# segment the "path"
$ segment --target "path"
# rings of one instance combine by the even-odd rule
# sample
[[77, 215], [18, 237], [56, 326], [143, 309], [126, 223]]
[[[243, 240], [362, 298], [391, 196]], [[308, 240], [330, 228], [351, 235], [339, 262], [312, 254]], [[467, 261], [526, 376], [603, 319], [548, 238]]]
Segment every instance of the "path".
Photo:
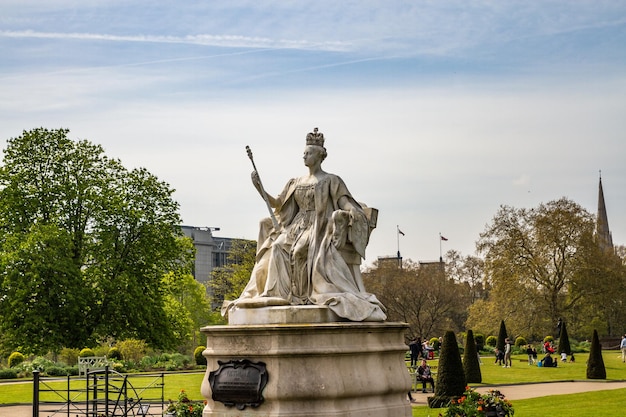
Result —
[[[503, 385], [483, 386], [476, 388], [477, 391], [482, 393], [492, 389], [498, 389], [508, 400], [514, 400], [556, 395], [570, 394], [593, 391], [610, 390], [615, 389], [626, 388], [626, 381], [593, 381], [586, 380], [582, 381], [567, 381], [543, 383], [532, 383], [512, 385]], [[427, 405], [427, 397], [434, 395], [430, 392], [425, 394], [420, 391], [411, 394], [415, 400], [414, 405]]]

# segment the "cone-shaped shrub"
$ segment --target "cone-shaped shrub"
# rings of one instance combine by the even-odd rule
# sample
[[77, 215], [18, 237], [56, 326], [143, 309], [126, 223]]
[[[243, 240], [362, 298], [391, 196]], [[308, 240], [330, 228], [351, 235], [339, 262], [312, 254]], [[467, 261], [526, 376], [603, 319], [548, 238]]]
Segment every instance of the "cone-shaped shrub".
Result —
[[466, 383], [482, 383], [482, 378], [476, 345], [472, 329], [468, 330], [466, 340], [463, 357], [463, 366]]
[[505, 339], [508, 337], [506, 327], [504, 321], [505, 320], [502, 320], [500, 326], [497, 342], [496, 346], [498, 350], [504, 352], [505, 346]]
[[586, 375], [587, 379], [606, 379], [606, 371], [603, 360], [600, 342], [598, 337], [597, 330], [594, 329], [592, 341], [590, 349], [589, 360], [588, 358], [587, 364]]
[[560, 355], [562, 353], [571, 354], [571, 349], [565, 321], [563, 321], [561, 325], [561, 329], [560, 332], [558, 345], [557, 349], [557, 353]]
[[447, 406], [451, 400], [462, 396], [465, 390], [465, 377], [457, 342], [454, 332], [449, 330], [444, 335], [441, 349], [436, 382], [435, 387], [435, 396], [428, 398], [429, 407], [434, 408], [438, 408]]

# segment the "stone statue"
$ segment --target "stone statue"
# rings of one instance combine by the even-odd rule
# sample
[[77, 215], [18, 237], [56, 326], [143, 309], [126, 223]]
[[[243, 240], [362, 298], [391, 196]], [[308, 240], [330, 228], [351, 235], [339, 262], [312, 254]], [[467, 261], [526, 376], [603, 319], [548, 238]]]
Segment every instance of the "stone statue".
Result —
[[271, 216], [261, 221], [256, 260], [249, 282], [238, 299], [233, 301], [225, 301], [221, 314], [225, 314], [232, 308], [254, 308], [270, 306], [299, 305], [312, 305], [327, 306], [339, 317], [353, 321], [385, 321], [384, 307], [374, 296], [365, 291], [359, 268], [371, 231], [375, 227], [377, 211], [357, 202], [352, 196], [341, 178], [322, 170], [321, 163], [327, 156], [323, 134], [316, 129], [307, 135], [303, 159], [309, 174], [289, 180], [282, 192], [276, 198], [267, 193], [263, 187], [249, 149], [248, 153], [253, 163], [252, 182], [268, 205]]

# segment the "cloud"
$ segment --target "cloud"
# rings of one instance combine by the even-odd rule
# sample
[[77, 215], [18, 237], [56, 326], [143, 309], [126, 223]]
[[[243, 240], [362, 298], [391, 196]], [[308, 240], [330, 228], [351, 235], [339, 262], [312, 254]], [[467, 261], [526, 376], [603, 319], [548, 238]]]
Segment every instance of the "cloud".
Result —
[[21, 31], [0, 31], [0, 37], [11, 38], [27, 38], [73, 40], [122, 42], [188, 44], [192, 45], [213, 46], [234, 48], [277, 49], [319, 50], [328, 51], [348, 51], [352, 46], [349, 42], [335, 41], [330, 40], [317, 42], [302, 40], [275, 39], [260, 37], [252, 37], [233, 35], [219, 35], [201, 34], [181, 36], [161, 35], [123, 35], [88, 33], [41, 32], [30, 30]]

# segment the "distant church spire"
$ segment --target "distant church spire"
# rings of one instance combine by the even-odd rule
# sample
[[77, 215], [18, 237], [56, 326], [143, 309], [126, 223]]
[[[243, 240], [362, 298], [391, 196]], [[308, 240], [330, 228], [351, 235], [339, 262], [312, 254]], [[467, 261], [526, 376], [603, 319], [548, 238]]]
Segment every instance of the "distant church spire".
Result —
[[609, 228], [608, 219], [605, 203], [602, 184], [601, 172], [600, 171], [599, 183], [598, 206], [596, 229], [597, 239], [601, 249], [608, 250], [613, 250], [613, 245], [612, 236]]

